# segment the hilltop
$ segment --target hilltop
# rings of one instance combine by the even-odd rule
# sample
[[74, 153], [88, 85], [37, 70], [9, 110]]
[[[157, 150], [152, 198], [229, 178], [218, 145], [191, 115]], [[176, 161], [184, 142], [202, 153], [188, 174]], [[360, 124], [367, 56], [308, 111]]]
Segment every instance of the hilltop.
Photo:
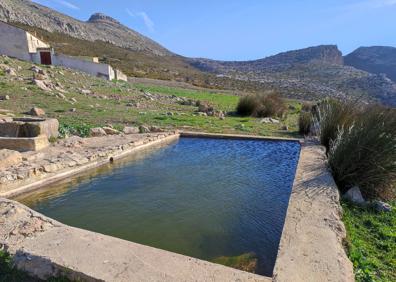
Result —
[[16, 22], [31, 26], [34, 26], [50, 32], [57, 32], [66, 34], [73, 37], [90, 41], [94, 41], [98, 40], [110, 43], [120, 47], [127, 48], [136, 51], [140, 51], [149, 52], [159, 56], [171, 55], [171, 52], [152, 40], [135, 31], [128, 28], [116, 20], [108, 16], [98, 13], [91, 16], [89, 20], [85, 22], [77, 20], [73, 18], [41, 5], [28, 0], [2, 0], [0, 4], [0, 20], [7, 22]]
[[395, 82], [396, 82], [396, 47], [380, 46], [374, 46], [370, 47], [361, 47], [344, 57], [345, 64], [356, 68], [364, 70], [371, 73], [380, 74], [385, 74], [389, 78]]

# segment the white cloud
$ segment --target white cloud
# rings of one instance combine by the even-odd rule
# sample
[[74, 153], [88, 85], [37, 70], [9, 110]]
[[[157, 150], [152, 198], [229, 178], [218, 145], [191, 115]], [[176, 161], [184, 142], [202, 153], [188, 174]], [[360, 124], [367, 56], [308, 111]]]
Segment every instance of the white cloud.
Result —
[[44, 5], [48, 5], [48, 3], [53, 2], [61, 5], [67, 8], [75, 10], [80, 10], [80, 7], [79, 7], [72, 3], [64, 0], [31, 0], [34, 2]]
[[76, 10], [79, 10], [80, 8], [72, 3], [69, 2], [64, 0], [56, 0], [54, 1], [68, 8]]
[[132, 17], [140, 17], [143, 21], [146, 27], [150, 32], [154, 32], [156, 30], [154, 29], [155, 25], [154, 23], [151, 19], [146, 12], [137, 12], [135, 13], [131, 11], [128, 9], [126, 9], [127, 14]]

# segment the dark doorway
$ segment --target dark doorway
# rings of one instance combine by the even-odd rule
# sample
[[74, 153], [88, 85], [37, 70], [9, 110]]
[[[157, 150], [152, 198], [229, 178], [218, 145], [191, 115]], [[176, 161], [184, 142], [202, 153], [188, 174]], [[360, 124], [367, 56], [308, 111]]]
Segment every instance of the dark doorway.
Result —
[[40, 52], [41, 65], [42, 64], [47, 65], [51, 65], [52, 63], [51, 57], [51, 53], [49, 52]]

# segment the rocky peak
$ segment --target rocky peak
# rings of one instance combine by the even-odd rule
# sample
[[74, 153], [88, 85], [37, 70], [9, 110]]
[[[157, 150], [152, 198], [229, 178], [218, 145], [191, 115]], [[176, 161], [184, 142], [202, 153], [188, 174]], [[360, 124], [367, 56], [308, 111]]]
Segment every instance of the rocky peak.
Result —
[[91, 23], [99, 23], [97, 22], [105, 23], [120, 24], [120, 22], [111, 17], [106, 15], [102, 13], [95, 13], [89, 18], [88, 22]]

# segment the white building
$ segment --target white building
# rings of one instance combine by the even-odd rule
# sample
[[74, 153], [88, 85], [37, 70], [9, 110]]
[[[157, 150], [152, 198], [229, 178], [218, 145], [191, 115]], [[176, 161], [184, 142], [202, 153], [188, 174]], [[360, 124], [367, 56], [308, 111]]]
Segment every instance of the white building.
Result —
[[51, 46], [40, 40], [25, 30], [21, 29], [0, 21], [0, 54], [26, 61], [31, 61], [38, 64], [61, 66], [85, 72], [94, 76], [101, 77], [110, 80], [120, 80], [127, 81], [127, 76], [120, 71], [113, 69], [109, 64], [98, 63], [97, 57], [91, 61], [55, 53]]

